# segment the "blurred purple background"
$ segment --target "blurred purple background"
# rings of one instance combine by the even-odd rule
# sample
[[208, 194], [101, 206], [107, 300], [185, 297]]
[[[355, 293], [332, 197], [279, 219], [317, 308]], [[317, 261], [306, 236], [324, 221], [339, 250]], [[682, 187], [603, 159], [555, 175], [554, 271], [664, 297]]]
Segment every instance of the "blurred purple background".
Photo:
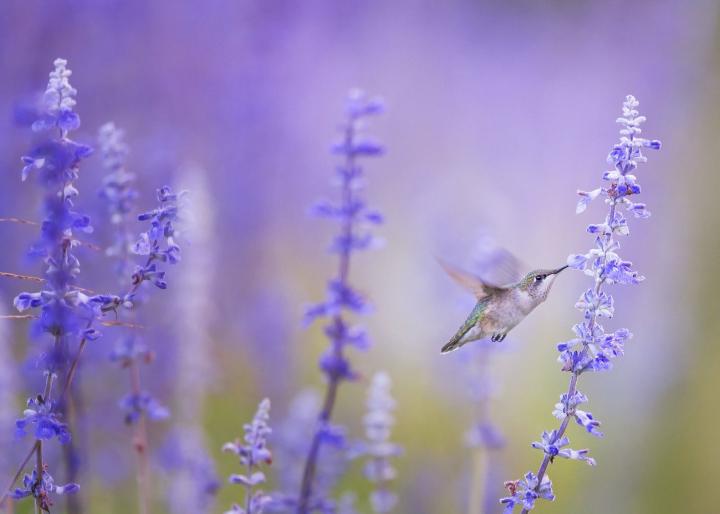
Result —
[[[165, 363], [147, 371], [158, 394], [177, 409], [183, 403], [178, 374], [183, 331], [176, 326], [186, 290], [199, 297], [205, 344], [198, 347], [214, 378], [201, 386], [196, 416], [224, 477], [234, 465], [218, 451], [222, 442], [234, 438], [262, 395], [271, 395], [275, 418], [282, 419], [295, 392], [306, 385], [323, 385], [314, 363], [325, 344], [320, 329], [301, 330], [302, 306], [320, 298], [335, 261], [324, 251], [333, 228], [305, 215], [314, 200], [334, 194], [330, 181], [335, 161], [327, 151], [335, 137], [347, 89], [357, 86], [387, 99], [387, 113], [373, 121], [371, 132], [388, 146], [388, 155], [367, 165], [367, 197], [386, 214], [383, 250], [358, 257], [351, 280], [373, 299], [375, 314], [367, 321], [376, 346], [354, 359], [368, 376], [381, 367], [392, 374], [399, 406], [396, 439], [406, 447], [399, 464], [400, 513], [463, 512], [470, 464], [461, 439], [471, 412], [456, 370], [463, 356], [440, 357], [439, 350], [473, 303], [442, 274], [436, 255], [469, 267], [479, 241], [489, 237], [516, 254], [528, 267], [551, 267], [591, 245], [584, 226], [600, 216], [597, 205], [587, 216], [574, 215], [575, 190], [596, 188], [618, 130], [614, 122], [626, 93], [639, 98], [648, 137], [662, 139], [665, 148], [638, 171], [653, 218], [636, 224], [623, 252], [648, 279], [639, 287], [617, 291], [617, 326], [628, 326], [636, 335], [612, 374], [588, 377], [585, 387], [608, 436], [596, 441], [571, 431], [576, 446], [590, 445], [600, 465], [592, 469], [565, 462], [551, 469], [558, 501], [538, 507], [539, 512], [713, 512], [712, 480], [720, 449], [715, 435], [720, 331], [717, 316], [720, 206], [716, 202], [719, 70], [718, 2], [523, 1], [365, 2], [10, 0], [0, 4], [0, 215], [37, 219], [39, 191], [20, 181], [20, 159], [33, 137], [23, 120], [43, 89], [54, 57], [68, 59], [82, 123], [77, 140], [94, 143], [99, 125], [111, 120], [127, 131], [130, 169], [139, 175], [142, 207], [152, 207], [154, 187], [167, 181], [199, 192], [202, 242], [191, 241], [187, 267], [206, 272], [201, 281], [184, 282], [153, 303], [151, 339]], [[553, 422], [549, 411], [567, 382], [555, 362], [554, 343], [567, 339], [578, 316], [572, 305], [587, 283], [580, 273], [560, 277], [549, 301], [512, 333], [505, 351], [494, 357], [496, 421], [507, 435], [500, 483], [536, 466], [539, 458], [528, 443]], [[97, 512], [127, 512], [130, 480], [118, 466], [115, 479], [101, 471], [101, 459], [122, 459], [107, 440], [97, 442], [91, 502]], [[28, 226], [0, 225], [0, 270], [36, 273], [38, 268], [21, 257], [35, 235]], [[110, 349], [96, 347], [96, 363], [83, 370], [86, 383], [107, 386], [92, 402], [109, 411], [126, 378], [102, 359]], [[104, 215], [97, 194], [103, 171], [96, 156], [82, 167], [80, 206], [98, 220]], [[338, 417], [359, 432], [358, 409], [366, 384], [343, 387]], [[19, 359], [25, 354], [25, 326], [10, 325], [10, 352]], [[102, 284], [103, 258], [86, 251], [87, 280]], [[5, 313], [22, 284], [0, 282]], [[238, 491], [223, 489], [217, 511], [229, 504]], [[128, 440], [119, 416], [111, 440]], [[169, 421], [154, 434], [158, 447], [174, 422]], [[165, 510], [163, 486], [157, 492], [159, 512]]]

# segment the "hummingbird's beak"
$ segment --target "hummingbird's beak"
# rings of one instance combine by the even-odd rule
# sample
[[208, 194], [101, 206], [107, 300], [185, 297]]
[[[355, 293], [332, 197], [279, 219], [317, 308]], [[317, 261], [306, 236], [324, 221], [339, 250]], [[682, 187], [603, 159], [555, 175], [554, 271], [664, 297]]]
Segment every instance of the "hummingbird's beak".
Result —
[[552, 274], [556, 275], [563, 271], [564, 270], [570, 266], [567, 265], [565, 265], [553, 271]]

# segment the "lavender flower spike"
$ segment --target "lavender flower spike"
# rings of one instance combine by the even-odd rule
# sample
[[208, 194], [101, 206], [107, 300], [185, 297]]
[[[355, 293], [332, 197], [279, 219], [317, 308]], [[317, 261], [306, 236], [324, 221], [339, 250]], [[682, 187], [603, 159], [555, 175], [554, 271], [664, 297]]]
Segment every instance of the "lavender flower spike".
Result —
[[266, 481], [265, 475], [259, 468], [261, 464], [271, 464], [272, 460], [271, 452], [267, 447], [267, 436], [272, 432], [268, 424], [270, 407], [270, 400], [266, 398], [261, 402], [251, 423], [244, 426], [244, 442], [238, 440], [224, 444], [222, 450], [234, 453], [239, 456], [240, 463], [246, 467], [246, 474], [234, 474], [229, 477], [229, 482], [242, 485], [246, 487], [245, 504], [244, 508], [236, 503], [224, 514], [262, 514], [265, 508], [271, 500], [270, 496], [259, 490], [254, 490], [256, 486]]
[[319, 366], [327, 378], [327, 390], [305, 464], [297, 506], [297, 514], [308, 514], [313, 506], [323, 502], [323, 498], [317, 498], [315, 487], [315, 478], [320, 449], [323, 444], [332, 444], [340, 447], [343, 443], [343, 431], [330, 423], [339, 386], [342, 382], [356, 379], [356, 374], [345, 354], [348, 345], [364, 350], [370, 343], [363, 328], [348, 324], [345, 313], [361, 314], [367, 312], [367, 304], [363, 296], [349, 284], [350, 261], [352, 253], [373, 247], [376, 240], [366, 227], [382, 223], [383, 218], [376, 210], [369, 208], [359, 194], [362, 183], [363, 168], [359, 164], [360, 158], [382, 155], [384, 149], [380, 144], [359, 134], [365, 119], [382, 111], [382, 102], [378, 99], [370, 98], [358, 90], [352, 90], [349, 96], [346, 108], [346, 121], [342, 126], [342, 138], [333, 148], [333, 152], [343, 157], [343, 162], [337, 169], [341, 194], [341, 203], [322, 202], [316, 205], [314, 211], [318, 216], [339, 221], [340, 233], [334, 239], [329, 251], [338, 255], [338, 274], [327, 283], [327, 300], [309, 308], [306, 313], [306, 322], [322, 317], [330, 318], [324, 330], [330, 342], [328, 349], [321, 357]]
[[124, 131], [120, 129], [112, 122], [108, 122], [100, 127], [98, 134], [98, 141], [102, 158], [102, 164], [105, 171], [102, 187], [99, 194], [106, 204], [110, 215], [110, 221], [115, 229], [113, 233], [114, 239], [113, 244], [107, 248], [106, 253], [118, 259], [118, 273], [123, 279], [133, 271], [129, 269], [130, 263], [130, 250], [134, 241], [134, 235], [130, 229], [131, 214], [134, 210], [138, 194], [135, 188], [136, 175], [126, 170], [125, 162], [129, 150], [124, 139]]
[[365, 467], [365, 474], [369, 481], [373, 483], [375, 488], [371, 494], [370, 501], [373, 512], [383, 514], [391, 512], [397, 503], [397, 495], [389, 490], [389, 484], [396, 476], [396, 471], [390, 462], [390, 458], [400, 454], [400, 447], [390, 441], [390, 434], [395, 421], [393, 413], [397, 404], [390, 393], [391, 383], [390, 376], [383, 372], [379, 372], [374, 375], [368, 392], [367, 405], [368, 410], [363, 420], [366, 432], [366, 440], [363, 453], [368, 457]]
[[637, 112], [638, 101], [629, 94], [623, 103], [622, 116], [616, 119], [621, 126], [619, 143], [614, 145], [606, 160], [613, 168], [602, 175], [607, 185], [589, 192], [577, 191], [581, 198], [576, 211], [583, 212], [592, 200], [602, 195], [610, 209], [602, 223], [589, 225], [587, 231], [594, 236], [595, 246], [585, 254], [577, 254], [568, 256], [568, 266], [582, 271], [593, 278], [593, 285], [582, 294], [575, 307], [583, 312], [583, 320], [572, 328], [576, 336], [569, 341], [558, 344], [559, 358], [563, 371], [571, 374], [567, 392], [561, 395], [559, 403], [555, 405], [553, 415], [562, 421], [559, 428], [542, 434], [541, 441], [533, 443], [533, 447], [542, 451], [544, 455], [537, 476], [529, 472], [523, 480], [505, 483], [511, 495], [501, 500], [506, 506], [505, 513], [512, 512], [517, 504], [524, 514], [533, 509], [538, 498], [553, 500], [552, 485], [547, 474], [547, 467], [558, 457], [584, 461], [594, 466], [595, 461], [588, 456], [588, 451], [565, 448], [570, 443], [565, 434], [571, 419], [592, 435], [602, 436], [598, 429], [599, 423], [591, 413], [577, 407], [589, 400], [577, 388], [578, 379], [582, 373], [611, 370], [613, 358], [624, 354], [624, 344], [632, 335], [626, 328], [607, 333], [599, 320], [612, 317], [614, 313], [613, 297], [602, 289], [609, 284], [638, 284], [644, 278], [633, 270], [630, 262], [622, 260], [617, 252], [620, 246], [615, 236], [629, 236], [627, 220], [619, 208], [623, 207], [637, 218], [643, 219], [651, 216], [644, 203], [634, 201], [642, 191], [634, 173], [639, 164], [647, 161], [643, 149], [660, 149], [660, 141], [641, 138], [641, 125], [646, 119]]
[[44, 113], [39, 120], [35, 121], [32, 125], [33, 131], [40, 131], [58, 127], [64, 137], [69, 131], [80, 127], [80, 119], [73, 109], [76, 104], [75, 97], [78, 91], [70, 85], [69, 81], [72, 71], [67, 68], [67, 63], [65, 59], [58, 58], [54, 62], [54, 70], [50, 73], [47, 87], [43, 97]]
[[80, 270], [80, 262], [73, 252], [78, 243], [74, 231], [91, 232], [90, 219], [75, 210], [75, 202], [79, 192], [74, 183], [78, 179], [80, 162], [92, 153], [91, 147], [72, 141], [68, 136], [69, 131], [79, 128], [80, 118], [74, 111], [76, 90], [69, 83], [70, 71], [65, 60], [56, 58], [44, 96], [44, 113], [33, 125], [33, 131], [52, 130], [27, 156], [21, 157], [24, 164], [21, 176], [23, 181], [31, 177], [36, 178], [45, 193], [43, 207], [44, 213], [40, 238], [31, 249], [31, 255], [43, 259], [45, 289], [39, 292], [22, 292], [14, 300], [14, 305], [20, 312], [30, 309], [40, 309], [35, 333], [47, 335], [50, 343], [41, 364], [45, 381], [43, 390], [29, 399], [22, 418], [16, 420], [16, 433], [19, 437], [32, 432], [35, 442], [20, 470], [24, 468], [31, 457], [35, 455], [35, 470], [25, 477], [23, 488], [15, 490], [14, 498], [34, 497], [36, 511], [48, 511], [52, 494], [72, 493], [80, 489], [77, 484], [60, 487], [55, 486], [44, 458], [44, 445], [56, 438], [62, 445], [71, 441], [71, 434], [63, 419], [66, 414], [63, 403], [54, 397], [53, 383], [60, 377], [67, 380], [69, 352], [77, 342], [97, 338], [100, 334], [89, 326], [98, 312], [93, 300], [79, 290], [76, 283]]

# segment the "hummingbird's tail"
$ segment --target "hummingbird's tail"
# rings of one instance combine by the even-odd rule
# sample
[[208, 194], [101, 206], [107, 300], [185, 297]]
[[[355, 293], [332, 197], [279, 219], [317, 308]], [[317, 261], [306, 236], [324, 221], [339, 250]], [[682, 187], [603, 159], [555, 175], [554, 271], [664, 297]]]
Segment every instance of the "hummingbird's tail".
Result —
[[470, 330], [474, 327], [477, 320], [477, 317], [472, 314], [459, 329], [449, 342], [444, 345], [441, 350], [441, 354], [449, 353], [461, 347], [470, 340], [466, 336]]
[[441, 354], [445, 354], [456, 350], [465, 344], [462, 340], [462, 336], [459, 337], [455, 336], [447, 344], [443, 346], [441, 350]]
[[481, 331], [476, 327], [487, 306], [489, 300], [485, 299], [478, 302], [468, 317], [449, 342], [442, 347], [441, 352], [443, 354], [456, 350], [471, 340], [479, 339], [482, 335]]

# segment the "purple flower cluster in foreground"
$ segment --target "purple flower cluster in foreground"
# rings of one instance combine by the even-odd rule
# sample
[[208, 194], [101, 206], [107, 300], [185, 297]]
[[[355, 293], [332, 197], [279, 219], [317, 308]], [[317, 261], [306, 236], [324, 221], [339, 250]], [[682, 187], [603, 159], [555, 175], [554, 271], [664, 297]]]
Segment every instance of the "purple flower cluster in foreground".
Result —
[[582, 461], [594, 466], [595, 461], [588, 456], [588, 450], [574, 450], [568, 447], [570, 442], [565, 433], [571, 419], [592, 435], [603, 436], [598, 429], [600, 423], [590, 412], [577, 408], [589, 399], [577, 389], [578, 378], [584, 373], [611, 370], [613, 359], [623, 354], [625, 342], [632, 336], [629, 330], [623, 328], [607, 333], [599, 320], [614, 316], [613, 297], [602, 289], [607, 284], [636, 285], [645, 278], [632, 268], [631, 262], [623, 260], [617, 253], [620, 246], [615, 236], [629, 236], [629, 227], [622, 208], [637, 218], [648, 218], [650, 214], [644, 203], [635, 202], [642, 190], [634, 173], [639, 163], [645, 162], [644, 149], [660, 149], [660, 141], [642, 138], [640, 125], [647, 119], [637, 111], [638, 101], [630, 94], [623, 103], [622, 116], [616, 119], [621, 126], [619, 143], [614, 145], [606, 160], [613, 168], [602, 175], [607, 185], [588, 192], [577, 191], [581, 198], [577, 206], [577, 213], [584, 212], [591, 201], [599, 197], [603, 198], [610, 209], [603, 222], [589, 225], [587, 230], [595, 239], [595, 246], [585, 254], [569, 255], [568, 266], [583, 271], [593, 279], [593, 285], [582, 294], [575, 307], [583, 312], [583, 320], [572, 328], [576, 338], [558, 345], [559, 359], [563, 370], [571, 374], [568, 391], [562, 395], [552, 414], [561, 421], [559, 428], [543, 433], [540, 441], [532, 443], [533, 448], [541, 450], [544, 455], [537, 475], [529, 471], [523, 479], [506, 483], [510, 495], [502, 500], [506, 513], [512, 512], [517, 505], [526, 513], [534, 508], [537, 499], [554, 500], [554, 495], [547, 469], [556, 457]]
[[[45, 266], [43, 279], [8, 273], [4, 275], [43, 282], [44, 288], [37, 292], [21, 292], [13, 303], [19, 312], [38, 310], [39, 314], [28, 314], [35, 320], [31, 334], [49, 347], [41, 354], [40, 363], [45, 378], [42, 392], [29, 398], [23, 416], [16, 421], [16, 433], [19, 438], [31, 433], [35, 440], [10, 487], [0, 498], [0, 506], [9, 496], [15, 499], [33, 497], [36, 511], [49, 512], [53, 502], [52, 495], [77, 492], [80, 485], [73, 483], [56, 487], [45, 458], [44, 444], [54, 439], [65, 445], [72, 440], [67, 407], [75, 391], [73, 380], [84, 348], [88, 342], [97, 340], [101, 334], [94, 326], [110, 317], [117, 324], [120, 308], [129, 311], [134, 308], [138, 289], [147, 280], [162, 289], [167, 287], [163, 265], [180, 262], [180, 249], [175, 240], [175, 224], [178, 218], [178, 203], [182, 194], [174, 194], [167, 185], [158, 191], [159, 207], [138, 217], [140, 221], [149, 221], [149, 227], [132, 246], [128, 223], [137, 194], [132, 187], [133, 175], [124, 170], [124, 159], [127, 152], [120, 132], [110, 123], [100, 130], [100, 144], [104, 164], [108, 172], [101, 194], [110, 212], [112, 225], [117, 229], [115, 242], [107, 253], [121, 259], [123, 265], [119, 269], [126, 290], [119, 294], [95, 294], [77, 285], [81, 267], [74, 250], [81, 246], [95, 246], [76, 238], [76, 232], [91, 233], [90, 219], [76, 210], [80, 162], [92, 154], [92, 148], [69, 139], [69, 132], [80, 127], [80, 118], [74, 110], [77, 91], [69, 84], [71, 73], [64, 59], [56, 59], [43, 99], [43, 108], [32, 129], [43, 136], [39, 143], [23, 158], [22, 180], [34, 179], [44, 189], [43, 218], [40, 238], [31, 248], [30, 255], [42, 259]], [[133, 375], [133, 391], [121, 401], [127, 423], [134, 423], [141, 418], [160, 419], [168, 417], [168, 411], [147, 393], [139, 389], [139, 375]], [[111, 357], [125, 367], [131, 367], [138, 358], [147, 362], [152, 354], [128, 338]], [[147, 259], [131, 273], [122, 273], [129, 261], [130, 251]], [[33, 472], [25, 474], [21, 487], [12, 489], [29, 462], [34, 466]], [[147, 452], [145, 438], [134, 444], [144, 456]], [[141, 494], [140, 512], [147, 512], [149, 500]], [[67, 463], [76, 458], [70, 451], [65, 457]]]
[[45, 384], [43, 391], [28, 400], [23, 417], [16, 422], [17, 435], [21, 436], [26, 434], [30, 425], [36, 442], [30, 455], [36, 454], [35, 470], [25, 476], [22, 488], [15, 489], [11, 497], [17, 499], [33, 496], [37, 510], [49, 511], [52, 502], [51, 493], [74, 492], [80, 488], [76, 483], [60, 487], [56, 486], [43, 457], [43, 443], [56, 437], [64, 445], [71, 440], [70, 430], [62, 420], [65, 414], [64, 404], [59, 397], [53, 398], [53, 385], [58, 378], [65, 380], [68, 374], [69, 352], [79, 338], [96, 339], [99, 334], [89, 326], [97, 311], [96, 298], [90, 298], [75, 285], [80, 272], [80, 263], [73, 251], [79, 244], [73, 231], [91, 232], [90, 219], [75, 209], [75, 202], [79, 193], [75, 183], [79, 176], [79, 163], [93, 152], [91, 148], [70, 139], [67, 134], [80, 126], [80, 118], [74, 111], [76, 91], [70, 84], [69, 79], [72, 73], [63, 59], [56, 59], [43, 98], [44, 113], [32, 126], [33, 130], [43, 134], [42, 142], [23, 158], [22, 181], [35, 177], [45, 192], [43, 207], [44, 213], [40, 240], [31, 248], [31, 255], [42, 258], [45, 266], [44, 277], [45, 290], [33, 293], [23, 292], [14, 299], [14, 306], [21, 312], [39, 308], [39, 321], [34, 332], [49, 336], [51, 344], [42, 361]]

